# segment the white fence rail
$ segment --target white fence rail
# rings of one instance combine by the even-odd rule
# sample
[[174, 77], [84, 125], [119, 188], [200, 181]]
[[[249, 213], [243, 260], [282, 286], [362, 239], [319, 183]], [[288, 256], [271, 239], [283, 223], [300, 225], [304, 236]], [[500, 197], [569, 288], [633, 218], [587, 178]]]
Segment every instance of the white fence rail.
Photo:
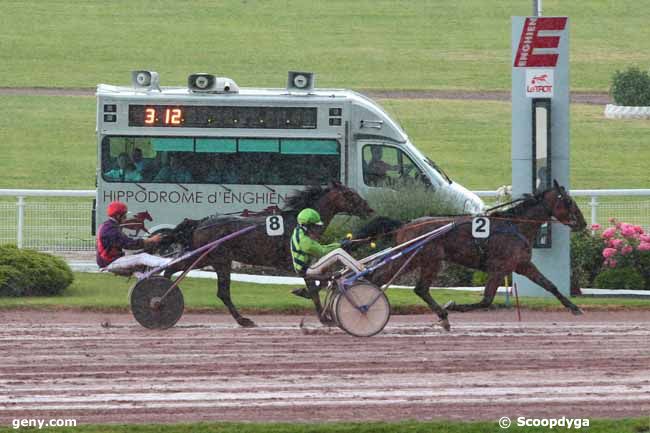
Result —
[[[38, 190], [16, 189], [0, 189], [0, 244], [7, 243], [14, 243], [20, 248], [24, 247], [42, 250], [61, 251], [92, 251], [95, 247], [94, 238], [91, 233], [92, 215], [92, 200], [96, 195], [96, 190]], [[15, 197], [17, 201], [10, 201], [11, 197]]]
[[[94, 237], [91, 233], [92, 217], [92, 200], [95, 196], [95, 190], [46, 190], [0, 189], [0, 244], [9, 243], [22, 247], [48, 251], [92, 251], [95, 247]], [[646, 231], [650, 231], [650, 189], [608, 189], [606, 190], [572, 190], [571, 194], [575, 197], [588, 222], [607, 225], [609, 218], [642, 226]], [[496, 197], [496, 191], [475, 191], [487, 201]], [[103, 219], [103, 211], [97, 217]]]

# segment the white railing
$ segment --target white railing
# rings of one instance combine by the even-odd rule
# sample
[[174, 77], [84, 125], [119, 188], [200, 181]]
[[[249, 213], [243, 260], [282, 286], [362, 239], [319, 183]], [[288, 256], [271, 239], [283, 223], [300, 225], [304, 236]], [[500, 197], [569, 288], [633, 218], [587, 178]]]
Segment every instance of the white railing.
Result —
[[[14, 206], [15, 218], [11, 221], [12, 206], [10, 202], [0, 201], [0, 243], [15, 243], [20, 248], [26, 246], [37, 249], [50, 250], [86, 250], [94, 248], [94, 240], [91, 234], [91, 217], [92, 207], [86, 202], [72, 204], [68, 202], [62, 203], [57, 201], [41, 202], [26, 202], [25, 197], [54, 198], [95, 198], [96, 190], [40, 190], [18, 189], [0, 189], [0, 197], [16, 197], [17, 201]], [[25, 239], [25, 221], [32, 223], [33, 235], [29, 239]], [[12, 239], [8, 235], [12, 230], [16, 236]], [[15, 226], [15, 231], [11, 229]]]
[[[619, 221], [642, 226], [646, 231], [650, 231], [650, 189], [605, 189], [597, 190], [588, 189], [580, 190], [576, 189], [569, 191], [583, 212], [589, 224], [600, 224], [604, 226], [608, 224], [611, 217]], [[496, 191], [474, 191], [478, 196], [485, 198], [496, 198]], [[588, 207], [590, 212], [585, 212]]]
[[[95, 197], [95, 190], [48, 190], [0, 189], [0, 243], [14, 243], [19, 247], [56, 251], [94, 251], [94, 238], [91, 233], [92, 220], [91, 216], [92, 208], [91, 199]], [[607, 226], [609, 218], [642, 226], [650, 232], [650, 189], [609, 189], [605, 190], [575, 190], [571, 191], [590, 224], [597, 223]], [[480, 196], [487, 200], [496, 198], [496, 191], [474, 191]], [[16, 197], [15, 202], [4, 197]], [[41, 198], [40, 202], [26, 198]]]

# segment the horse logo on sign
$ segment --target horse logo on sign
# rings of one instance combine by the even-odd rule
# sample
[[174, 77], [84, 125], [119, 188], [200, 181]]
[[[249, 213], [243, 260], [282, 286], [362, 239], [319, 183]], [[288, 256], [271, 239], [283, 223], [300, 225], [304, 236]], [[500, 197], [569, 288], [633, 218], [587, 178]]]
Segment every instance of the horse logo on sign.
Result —
[[537, 97], [549, 98], [553, 98], [553, 89], [554, 85], [553, 74], [553, 69], [545, 69], [531, 68], [526, 70], [526, 96], [532, 98], [539, 98]]

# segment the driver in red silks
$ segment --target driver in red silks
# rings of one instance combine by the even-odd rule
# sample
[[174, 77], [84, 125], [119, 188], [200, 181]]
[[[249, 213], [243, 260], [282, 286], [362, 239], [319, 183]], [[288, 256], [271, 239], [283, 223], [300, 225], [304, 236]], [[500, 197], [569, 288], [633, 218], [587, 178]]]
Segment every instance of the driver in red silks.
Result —
[[118, 273], [129, 273], [130, 268], [138, 268], [157, 267], [168, 263], [170, 260], [144, 253], [125, 256], [124, 249], [133, 250], [160, 243], [161, 235], [155, 235], [146, 239], [130, 238], [121, 231], [120, 225], [124, 220], [128, 210], [127, 205], [118, 201], [110, 203], [107, 209], [108, 220], [100, 225], [96, 237], [96, 261], [99, 267]]

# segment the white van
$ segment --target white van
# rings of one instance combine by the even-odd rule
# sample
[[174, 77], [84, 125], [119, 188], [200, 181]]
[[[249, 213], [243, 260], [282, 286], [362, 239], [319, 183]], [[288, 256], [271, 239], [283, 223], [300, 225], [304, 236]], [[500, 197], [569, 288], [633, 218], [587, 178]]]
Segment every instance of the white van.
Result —
[[148, 229], [153, 232], [174, 226], [184, 218], [199, 218], [210, 214], [260, 210], [273, 206], [280, 206], [296, 190], [315, 183], [325, 184], [330, 180], [338, 180], [365, 195], [374, 188], [390, 188], [394, 182], [418, 182], [430, 186], [441, 200], [455, 203], [457, 213], [479, 213], [484, 203], [474, 194], [450, 179], [412, 144], [406, 134], [376, 102], [356, 92], [337, 89], [314, 89], [314, 75], [307, 73], [289, 73], [289, 85], [283, 89], [239, 88], [233, 80], [206, 74], [192, 74], [185, 87], [160, 87], [157, 73], [149, 71], [134, 71], [130, 88], [100, 84], [97, 89], [97, 208], [100, 215], [112, 200], [127, 201], [131, 212], [146, 211], [154, 218]]

